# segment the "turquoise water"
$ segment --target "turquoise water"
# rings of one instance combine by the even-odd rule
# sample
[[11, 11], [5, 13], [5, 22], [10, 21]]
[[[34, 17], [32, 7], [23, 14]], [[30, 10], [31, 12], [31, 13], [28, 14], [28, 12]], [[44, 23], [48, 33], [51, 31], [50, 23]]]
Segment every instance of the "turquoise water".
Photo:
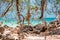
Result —
[[[18, 25], [16, 20], [12, 19], [5, 20], [1, 18], [0, 17], [0, 22], [3, 22], [3, 25], [7, 25], [12, 27], [16, 27]], [[42, 21], [41, 19], [35, 20], [31, 19], [30, 22], [32, 26], [36, 25], [43, 22]], [[57, 18], [44, 18], [44, 20], [48, 23], [55, 20]], [[23, 21], [25, 22], [23, 23], [27, 25], [27, 21]]]

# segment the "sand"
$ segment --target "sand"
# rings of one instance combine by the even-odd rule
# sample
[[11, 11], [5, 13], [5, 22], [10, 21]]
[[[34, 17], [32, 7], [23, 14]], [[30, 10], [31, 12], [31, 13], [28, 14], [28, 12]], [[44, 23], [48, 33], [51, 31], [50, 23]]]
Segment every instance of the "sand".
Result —
[[[27, 33], [27, 37], [26, 35], [24, 39], [21, 40], [45, 40], [45, 36], [38, 36], [40, 35], [36, 36], [35, 34], [35, 36], [28, 34]], [[60, 35], [51, 35], [53, 36], [50, 35], [48, 36], [46, 36], [46, 40], [60, 40]]]

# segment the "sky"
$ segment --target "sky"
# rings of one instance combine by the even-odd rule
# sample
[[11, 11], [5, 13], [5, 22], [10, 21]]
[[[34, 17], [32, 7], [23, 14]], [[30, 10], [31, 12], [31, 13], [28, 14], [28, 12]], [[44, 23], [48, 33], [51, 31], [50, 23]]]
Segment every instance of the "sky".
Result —
[[[6, 9], [7, 6], [8, 6], [8, 3], [5, 2], [5, 3], [2, 3], [1, 0], [0, 1], [2, 4], [0, 4], [0, 14], [3, 13], [4, 10]], [[55, 18], [56, 16], [55, 14], [51, 13], [51, 14], [47, 14], [47, 12], [44, 12], [44, 18]], [[10, 11], [7, 13], [8, 16], [7, 17], [10, 16], [11, 17], [11, 15], [12, 15], [12, 17], [14, 18], [15, 15], [17, 15], [15, 14], [16, 13], [16, 9], [15, 8], [13, 8], [14, 9], [14, 11]], [[37, 6], [36, 3], [34, 0], [30, 0], [30, 5]], [[21, 11], [21, 14], [26, 15], [27, 12], [27, 9], [26, 9], [27, 7]], [[51, 8], [53, 5], [49, 3], [47, 5], [49, 5], [47, 6], [48, 9], [51, 9]], [[39, 10], [38, 10], [38, 13], [39, 13]], [[14, 14], [14, 17], [13, 14]], [[39, 3], [39, 2], [38, 2]], [[35, 4], [34, 3], [35, 3]], [[34, 12], [35, 13], [35, 12]], [[12, 14], [11, 13], [12, 13]], [[11, 15], [10, 15], [11, 14]], [[40, 14], [39, 14], [40, 15]], [[33, 16], [32, 16], [33, 17]], [[38, 17], [38, 16], [37, 16]]]

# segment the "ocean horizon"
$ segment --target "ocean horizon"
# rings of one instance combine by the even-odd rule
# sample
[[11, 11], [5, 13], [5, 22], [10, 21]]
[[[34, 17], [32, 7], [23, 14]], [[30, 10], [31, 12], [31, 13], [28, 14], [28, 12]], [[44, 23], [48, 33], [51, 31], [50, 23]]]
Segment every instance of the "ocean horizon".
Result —
[[[11, 27], [15, 27], [19, 24], [17, 24], [17, 20], [11, 19], [7, 19], [7, 20], [0, 18], [0, 22], [4, 23], [3, 24], [3, 25], [7, 25]], [[40, 19], [36, 20], [30, 19], [30, 25], [34, 26], [35, 25], [42, 23], [42, 20]], [[55, 18], [44, 18], [44, 19], [47, 23], [48, 24], [53, 21], [57, 19]], [[27, 21], [25, 19], [24, 24], [27, 25]]]

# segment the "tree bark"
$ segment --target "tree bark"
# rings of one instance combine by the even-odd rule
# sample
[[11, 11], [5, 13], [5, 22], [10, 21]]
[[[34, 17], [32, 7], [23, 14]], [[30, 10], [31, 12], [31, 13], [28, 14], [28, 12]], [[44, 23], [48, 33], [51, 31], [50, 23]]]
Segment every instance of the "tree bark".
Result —
[[43, 18], [44, 11], [44, 7], [46, 0], [41, 0], [41, 16], [38, 18], [41, 19]]
[[19, 0], [16, 0], [16, 9], [17, 13], [15, 14], [17, 14], [18, 22], [20, 22], [20, 17], [19, 6]]
[[[22, 22], [24, 24], [24, 20], [24, 16], [21, 14], [20, 15], [19, 6], [19, 0], [16, 0], [16, 9], [17, 13], [18, 23]], [[23, 20], [21, 22], [20, 20], [20, 16], [22, 16], [23, 18]]]
[[30, 5], [30, 0], [28, 0], [28, 10], [27, 14], [26, 19], [28, 23], [29, 26], [30, 22], [30, 18], [31, 16], [30, 11], [30, 7], [29, 3]]

